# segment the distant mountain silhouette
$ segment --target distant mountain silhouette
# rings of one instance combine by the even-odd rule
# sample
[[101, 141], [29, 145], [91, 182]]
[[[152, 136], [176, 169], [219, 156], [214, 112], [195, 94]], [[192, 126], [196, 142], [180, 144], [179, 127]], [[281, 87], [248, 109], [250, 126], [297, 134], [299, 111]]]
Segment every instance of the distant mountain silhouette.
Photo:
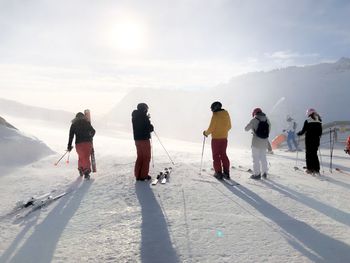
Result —
[[223, 107], [229, 111], [232, 121], [232, 129], [231, 133], [232, 142], [240, 141], [245, 124], [250, 120], [252, 108], [261, 107], [270, 117], [272, 124], [272, 136], [281, 132], [285, 123], [286, 115], [291, 115], [297, 120], [299, 129], [304, 121], [306, 109], [310, 107], [316, 108], [323, 118], [324, 122], [329, 122], [337, 120], [350, 120], [348, 104], [350, 94], [350, 58], [342, 58], [334, 63], [323, 63], [315, 65], [299, 67], [290, 67], [264, 72], [254, 72], [232, 78], [227, 84], [222, 84], [211, 89], [194, 91], [147, 89], [136, 89], [131, 92], [110, 111], [105, 117], [105, 121], [115, 123], [123, 129], [131, 131], [131, 113], [139, 102], [145, 102], [149, 104], [152, 120], [159, 134], [165, 136], [191, 140], [200, 140], [202, 131], [207, 128], [211, 117], [210, 104], [217, 99], [223, 103]]

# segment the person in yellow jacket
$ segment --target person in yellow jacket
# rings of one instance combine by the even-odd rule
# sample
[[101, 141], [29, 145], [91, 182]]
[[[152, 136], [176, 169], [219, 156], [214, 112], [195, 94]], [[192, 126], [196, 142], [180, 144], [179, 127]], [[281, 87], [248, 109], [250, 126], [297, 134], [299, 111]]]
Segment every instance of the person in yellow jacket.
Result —
[[203, 135], [207, 137], [210, 133], [212, 137], [211, 145], [212, 151], [213, 165], [215, 172], [214, 176], [219, 179], [221, 179], [224, 177], [228, 179], [230, 178], [230, 162], [226, 152], [228, 142], [227, 138], [228, 136], [228, 132], [231, 128], [231, 122], [229, 114], [226, 110], [222, 109], [222, 104], [217, 101], [211, 104], [211, 109], [213, 113], [210, 124], [208, 129], [203, 132]]

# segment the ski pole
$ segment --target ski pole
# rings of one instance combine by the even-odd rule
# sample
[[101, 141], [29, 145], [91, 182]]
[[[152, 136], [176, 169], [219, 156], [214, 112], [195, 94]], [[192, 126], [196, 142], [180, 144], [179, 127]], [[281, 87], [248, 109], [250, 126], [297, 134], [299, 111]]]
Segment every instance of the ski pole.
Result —
[[151, 146], [151, 154], [152, 166], [154, 169], [154, 163], [153, 148], [153, 143], [152, 138], [150, 138]]
[[57, 166], [58, 164], [64, 157], [69, 151], [67, 149], [66, 151], [59, 159], [54, 165]]
[[323, 165], [322, 156], [320, 148], [319, 148], [320, 162], [321, 162], [322, 172], [324, 175], [324, 169]]
[[175, 165], [175, 164], [171, 158], [168, 152], [165, 148], [161, 141], [160, 140], [156, 132], [154, 131], [153, 131], [157, 138], [159, 142], [167, 154], [172, 164]]
[[299, 169], [297, 165], [298, 163], [298, 158], [299, 148], [300, 140], [300, 136], [298, 136], [298, 148], [296, 150], [296, 161], [295, 165], [294, 170], [298, 170]]
[[[329, 142], [330, 154], [330, 158], [332, 158], [332, 149], [331, 151], [332, 145], [332, 130], [330, 127], [329, 132]], [[331, 160], [330, 163], [329, 170], [332, 174], [332, 169]]]
[[203, 136], [203, 143], [202, 148], [201, 159], [200, 168], [199, 175], [201, 175], [202, 166], [203, 160], [204, 150], [205, 144], [206, 136]]
[[66, 162], [68, 164], [69, 164], [70, 154], [70, 152], [68, 152], [68, 156]]
[[335, 139], [334, 141], [334, 135], [332, 137], [332, 132], [334, 133], [335, 131], [336, 130], [332, 131], [331, 127], [330, 129], [330, 169], [329, 167], [331, 174], [332, 172], [332, 163], [333, 155], [334, 143]]

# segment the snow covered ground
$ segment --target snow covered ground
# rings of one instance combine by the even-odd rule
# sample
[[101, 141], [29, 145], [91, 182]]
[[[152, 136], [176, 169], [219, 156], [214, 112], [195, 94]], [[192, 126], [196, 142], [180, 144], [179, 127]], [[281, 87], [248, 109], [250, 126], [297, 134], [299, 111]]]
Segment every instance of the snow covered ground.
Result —
[[[203, 168], [207, 171], [200, 172], [201, 141], [192, 144], [160, 138], [176, 164], [172, 165], [157, 139], [153, 138], [154, 152], [154, 168], [150, 168], [152, 177], [165, 167], [173, 166], [169, 184], [152, 186], [145, 182], [134, 182], [133, 167], [136, 153], [132, 136], [125, 133], [97, 131], [95, 146], [98, 170], [91, 181], [84, 181], [78, 177], [76, 166], [76, 154], [73, 150], [68, 164], [65, 157], [57, 167], [53, 165], [65, 150], [69, 130], [50, 129], [46, 126], [37, 125], [31, 122], [17, 128], [35, 129], [35, 135], [58, 153], [31, 164], [0, 175], [0, 258], [1, 262], [196, 262], [350, 262], [350, 160], [339, 144], [334, 154], [334, 167], [342, 168], [343, 172], [333, 171], [332, 175], [329, 170], [329, 148], [321, 149], [325, 175], [320, 179], [292, 169], [296, 165], [301, 168], [304, 164], [304, 154], [300, 152], [298, 164], [295, 160], [296, 154], [277, 150], [274, 155], [269, 155], [270, 173], [267, 180], [257, 181], [250, 180], [249, 173], [232, 168], [231, 175], [241, 186], [233, 187], [212, 178], [209, 140], [205, 149]], [[70, 188], [70, 193], [47, 206], [22, 218], [6, 215], [15, 205], [16, 201], [30, 198], [54, 190], [59, 192]], [[249, 168], [251, 161], [250, 149], [229, 148], [230, 165]]]

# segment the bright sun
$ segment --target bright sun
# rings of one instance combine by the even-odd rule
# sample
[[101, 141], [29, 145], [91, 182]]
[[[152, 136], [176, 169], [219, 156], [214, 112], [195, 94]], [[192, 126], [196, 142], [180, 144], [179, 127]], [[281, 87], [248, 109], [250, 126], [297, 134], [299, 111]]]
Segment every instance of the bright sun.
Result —
[[123, 21], [114, 25], [113, 29], [108, 33], [110, 34], [109, 38], [112, 45], [116, 48], [122, 50], [137, 50], [145, 48], [146, 44], [146, 30], [143, 24], [132, 21]]

